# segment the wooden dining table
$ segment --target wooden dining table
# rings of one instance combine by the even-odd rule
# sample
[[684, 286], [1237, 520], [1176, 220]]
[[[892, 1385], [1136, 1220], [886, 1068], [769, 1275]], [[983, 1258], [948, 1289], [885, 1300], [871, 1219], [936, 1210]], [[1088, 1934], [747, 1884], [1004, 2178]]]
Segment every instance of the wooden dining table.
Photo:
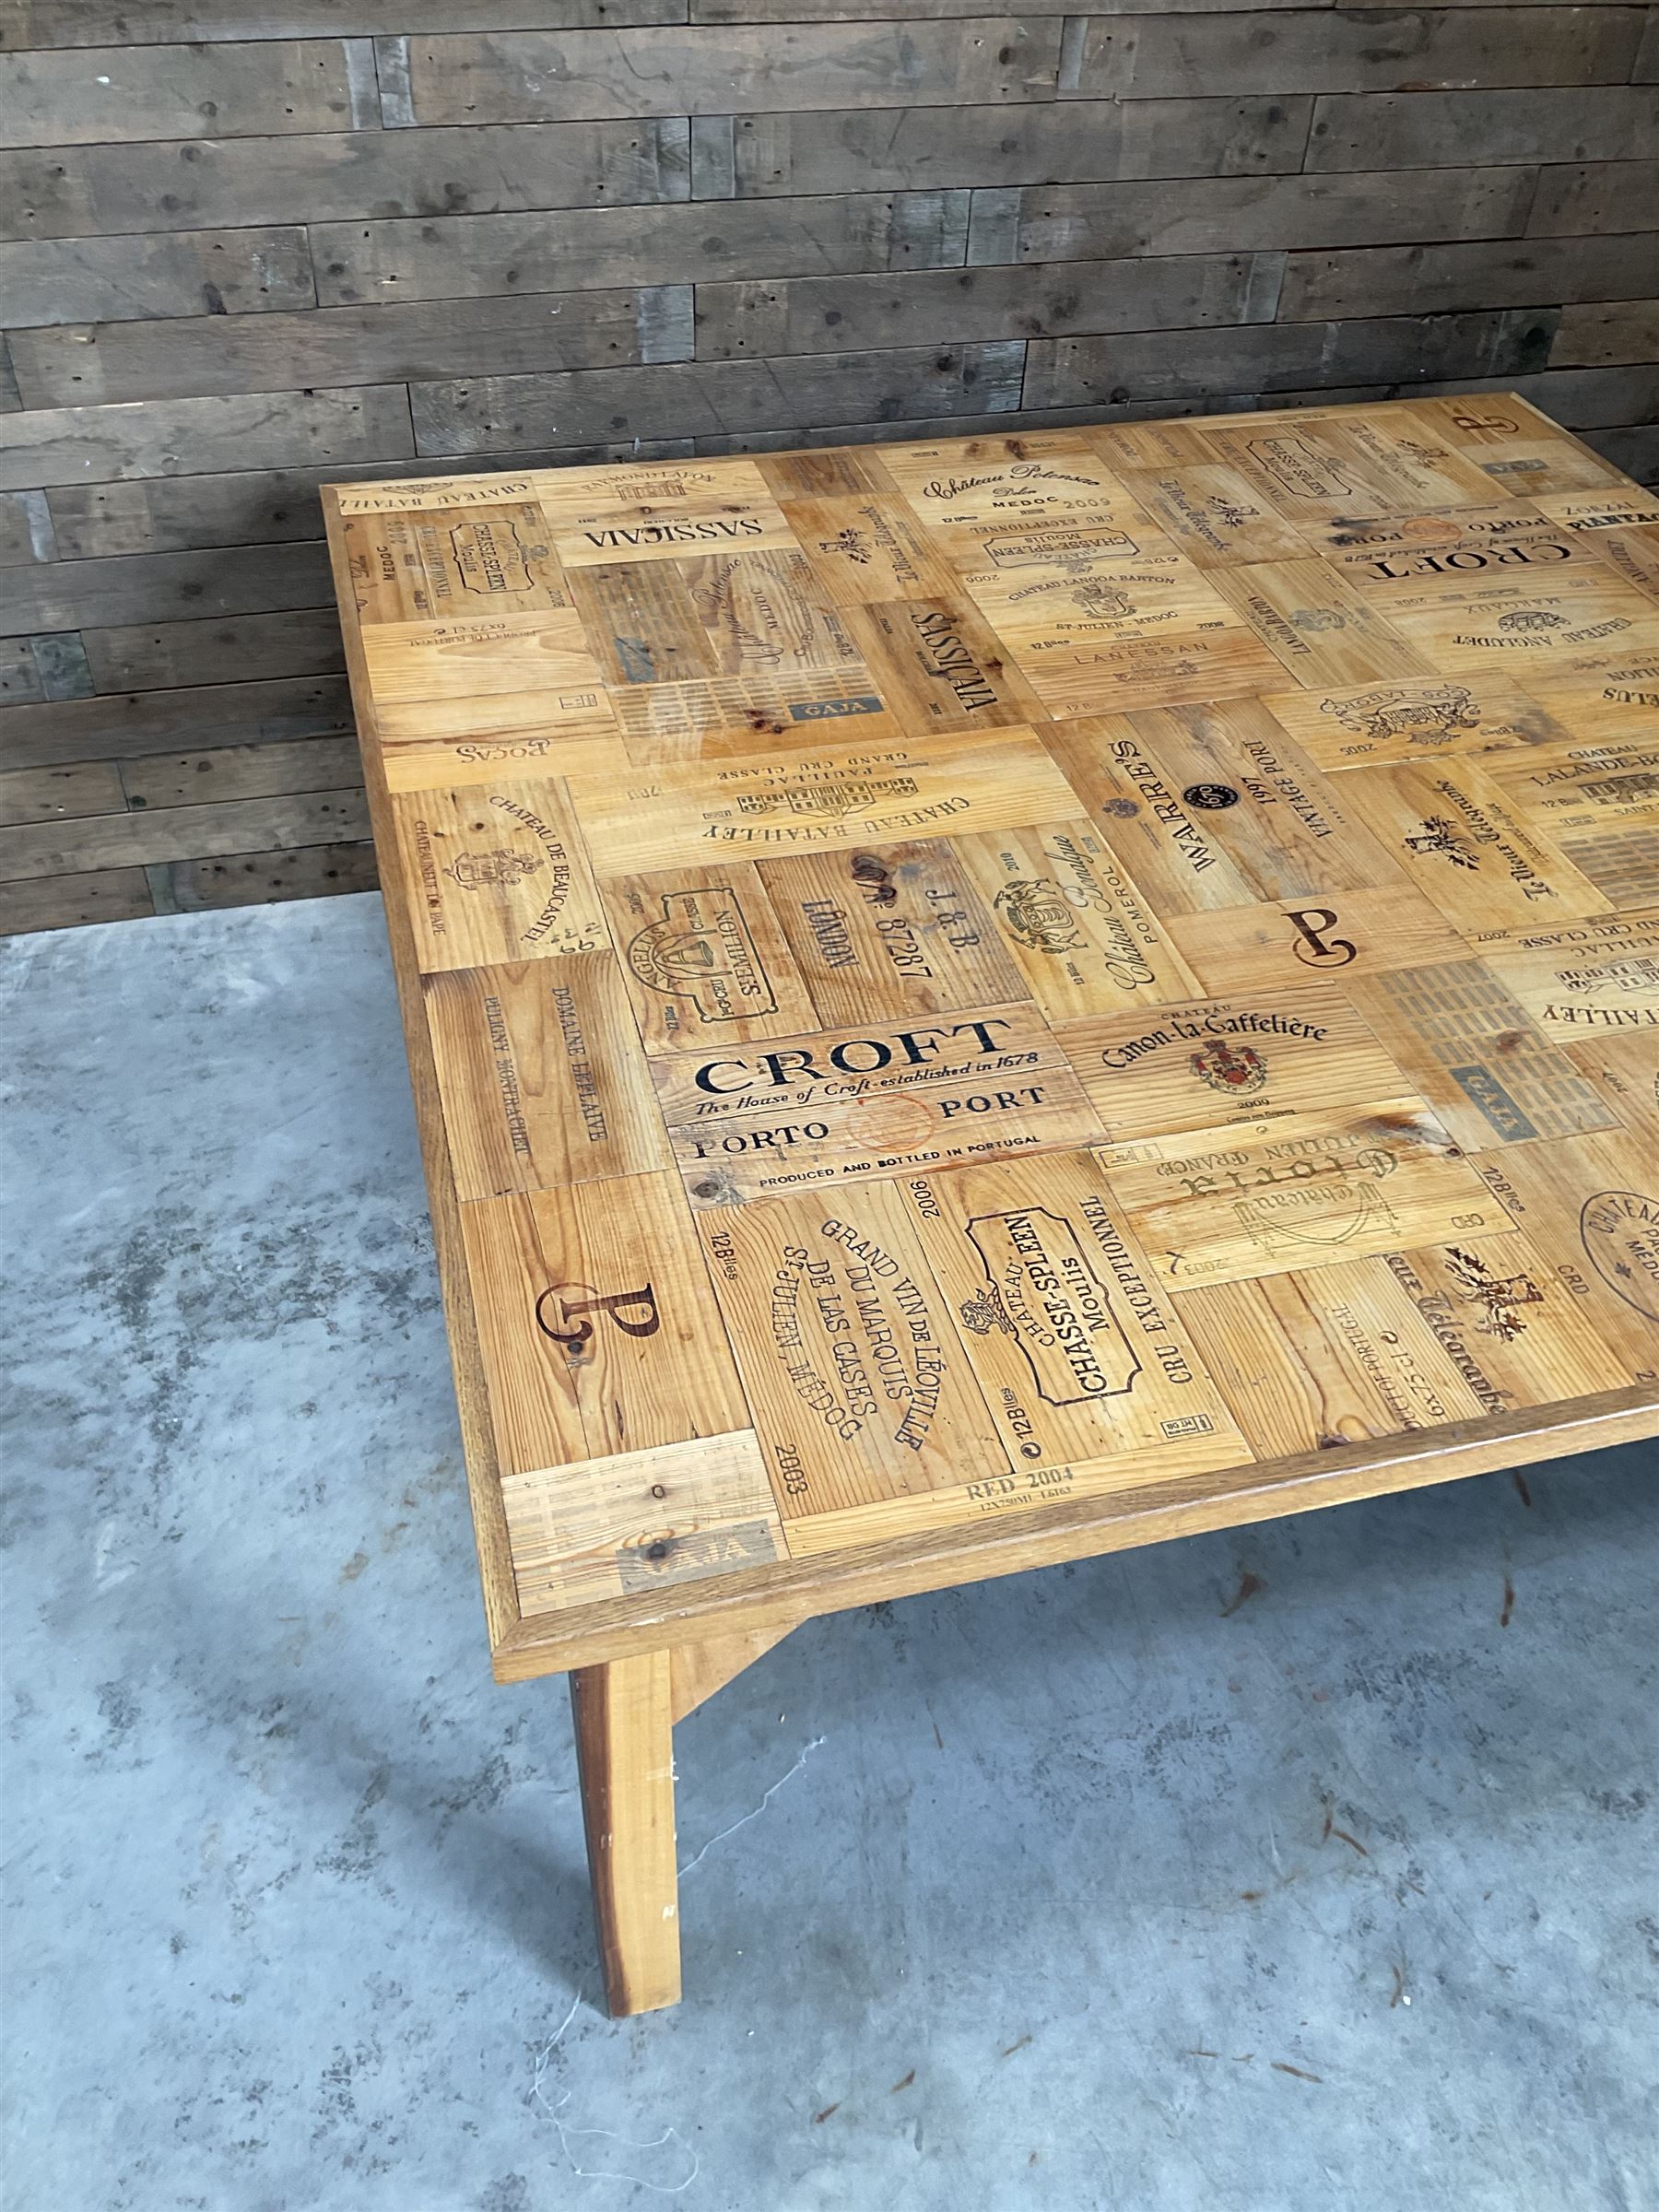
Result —
[[811, 1616], [1659, 1434], [1659, 502], [1518, 397], [1488, 392], [1371, 405], [1093, 423], [871, 445], [626, 457], [332, 486], [324, 503], [429, 1187], [495, 1674], [505, 1682], [570, 1672], [596, 1923], [613, 2013], [670, 2006], [681, 1994], [672, 1755], [675, 1723]]

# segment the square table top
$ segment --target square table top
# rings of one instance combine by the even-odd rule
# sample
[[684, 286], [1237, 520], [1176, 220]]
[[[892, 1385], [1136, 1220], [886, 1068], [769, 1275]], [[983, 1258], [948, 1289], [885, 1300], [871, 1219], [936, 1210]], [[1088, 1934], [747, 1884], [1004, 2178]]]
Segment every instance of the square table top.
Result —
[[1518, 398], [1487, 394], [900, 443], [339, 485], [324, 496], [433, 1208], [496, 1671], [514, 1678], [860, 1603], [1659, 1431], [1659, 503]]

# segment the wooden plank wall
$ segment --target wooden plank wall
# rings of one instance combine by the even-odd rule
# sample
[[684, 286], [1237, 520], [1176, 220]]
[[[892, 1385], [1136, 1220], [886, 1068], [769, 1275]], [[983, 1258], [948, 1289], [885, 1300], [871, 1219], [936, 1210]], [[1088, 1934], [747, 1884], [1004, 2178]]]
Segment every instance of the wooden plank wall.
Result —
[[1659, 474], [1659, 7], [1519, 1], [1369, 13], [1283, 0], [1147, 0], [1120, 13], [975, 13], [972, 0], [3, 0], [0, 27], [0, 929], [11, 931], [367, 887], [374, 880], [314, 488], [324, 478], [561, 459], [667, 456], [1430, 391], [1517, 388], [1638, 477]]

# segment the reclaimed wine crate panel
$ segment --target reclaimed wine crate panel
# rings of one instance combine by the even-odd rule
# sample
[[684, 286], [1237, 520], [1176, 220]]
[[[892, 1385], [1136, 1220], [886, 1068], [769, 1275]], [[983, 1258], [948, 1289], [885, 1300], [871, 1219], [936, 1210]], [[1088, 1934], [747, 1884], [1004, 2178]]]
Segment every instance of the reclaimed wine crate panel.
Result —
[[1565, 928], [1484, 934], [1476, 941], [1483, 963], [1502, 981], [1545, 1032], [1567, 1042], [1659, 1030], [1659, 917], [1602, 920]]
[[794, 1033], [813, 1026], [815, 1009], [754, 865], [736, 860], [712, 869], [685, 868], [659, 875], [613, 877], [604, 886], [612, 935], [646, 1052], [721, 1045]]
[[1618, 1033], [1598, 1030], [1593, 1040], [1581, 1040], [1566, 1046], [1566, 1056], [1602, 1099], [1608, 1111], [1608, 1120], [1630, 1131], [1651, 1147], [1659, 1147], [1659, 1023], [1649, 1024], [1644, 1018], [1640, 1027], [1620, 1028]]
[[874, 1015], [893, 1018], [976, 1007], [1028, 995], [1028, 988], [1006, 945], [994, 912], [973, 890], [968, 856], [945, 840], [922, 840], [759, 864], [820, 1021], [838, 1026]]
[[747, 1430], [723, 1437], [664, 1446], [503, 1477], [502, 1489], [519, 1603], [526, 1614], [645, 1593], [787, 1556], [757, 1440]]
[[656, 1173], [474, 1203], [462, 1210], [463, 1235], [472, 1272], [499, 1285], [500, 1300], [478, 1317], [497, 1450], [503, 1467], [522, 1474], [559, 1464], [726, 1433], [747, 1425], [745, 1406], [712, 1306], [704, 1271], [673, 1175]]
[[1327, 986], [1257, 989], [1237, 997], [1152, 1009], [1145, 1021], [1134, 1016], [1075, 1022], [1065, 1026], [1066, 1045], [1113, 1142], [1242, 1124], [1405, 1089], [1399, 1068], [1345, 993]]
[[1084, 817], [1069, 821], [962, 838], [958, 846], [1034, 997], [1054, 1019], [1126, 1009], [1189, 994], [1196, 984], [1180, 952], [1149, 902], [1124, 873], [1103, 837]]
[[1467, 1159], [1419, 1100], [1406, 1098], [1245, 1125], [1220, 1134], [1203, 1130], [1113, 1147], [1103, 1158], [1156, 1272], [1168, 1288], [1241, 1279], [1405, 1248], [1454, 1233], [1500, 1233], [1508, 1221]]
[[493, 693], [515, 694], [542, 687], [566, 696], [600, 690], [605, 679], [597, 660], [588, 653], [582, 623], [567, 600], [559, 611], [461, 615], [447, 620], [390, 623], [365, 629], [364, 651], [389, 704], [447, 699], [466, 701]]
[[1512, 688], [1500, 677], [1453, 681], [1431, 677], [1276, 694], [1264, 703], [1314, 763], [1328, 771], [1386, 763], [1418, 761], [1451, 752], [1476, 752], [1545, 743], [1564, 737], [1568, 726], [1546, 705]]
[[535, 502], [523, 501], [351, 518], [344, 534], [363, 625], [410, 623], [504, 612], [549, 611], [571, 605], [551, 554], [548, 525]]
[[1030, 727], [985, 738], [952, 736], [870, 752], [847, 745], [735, 760], [725, 766], [677, 770], [624, 783], [577, 778], [578, 801], [596, 864], [603, 875], [698, 862], [712, 853], [758, 859], [825, 850], [851, 850], [917, 831], [1004, 828], [1073, 811], [1077, 798], [1048, 751]]
[[560, 960], [443, 971], [428, 978], [426, 1002], [457, 1193], [466, 1200], [569, 1185], [662, 1168], [669, 1161], [642, 1054], [634, 1037], [619, 974], [606, 951]]
[[1033, 1006], [985, 1007], [972, 1017], [899, 1025], [867, 1022], [855, 1031], [821, 1033], [719, 1059], [687, 1053], [653, 1064], [659, 1103], [693, 1206], [723, 1207], [769, 1194], [840, 1183], [871, 1174], [1061, 1145], [1088, 1144], [1101, 1131], [1066, 1053]]
[[900, 1192], [888, 1181], [861, 1185], [835, 1210], [808, 1195], [700, 1218], [710, 1264], [781, 1510], [788, 1520], [1010, 1472], [1013, 1462], [994, 1425], [968, 1356]]
[[626, 773], [630, 764], [620, 728], [603, 687], [580, 685], [537, 691], [490, 694], [477, 700], [427, 700], [386, 706], [381, 717], [381, 767], [391, 792], [417, 792], [484, 783], [524, 774]]
[[391, 812], [405, 869], [404, 888], [423, 971], [466, 969], [607, 948], [609, 942], [596, 888], [585, 863], [582, 838], [564, 786], [549, 778], [410, 794], [393, 799]]
[[1488, 1442], [1610, 1401], [1659, 1430], [1659, 602], [1655, 506], [1516, 397], [1501, 394], [1343, 407], [367, 483], [328, 495], [335, 572], [435, 1183], [463, 1386], [480, 1411], [474, 1482], [500, 1533], [494, 1594], [509, 1673], [650, 1647], [672, 1612], [733, 1634], [750, 1605], [808, 1610], [989, 1571], [988, 1554], [1063, 1557], [1107, 1545], [1142, 1512], [1247, 1520], [1277, 1483], [1317, 1485], [1415, 1438], [1469, 1467]]
[[1606, 1132], [1528, 1151], [1514, 1147], [1501, 1175], [1482, 1168], [1509, 1214], [1555, 1262], [1558, 1272], [1581, 1299], [1591, 1326], [1633, 1380], [1659, 1382], [1659, 1201], [1656, 1197], [1652, 1146], [1624, 1132]]
[[1343, 971], [1352, 980], [1373, 971], [1463, 957], [1464, 943], [1436, 907], [1419, 892], [1390, 884], [1383, 888], [1344, 891], [1339, 897], [1317, 901], [1301, 899], [1171, 917], [1169, 930], [1204, 985], [1218, 991], [1244, 990], [1267, 982], [1298, 983]]

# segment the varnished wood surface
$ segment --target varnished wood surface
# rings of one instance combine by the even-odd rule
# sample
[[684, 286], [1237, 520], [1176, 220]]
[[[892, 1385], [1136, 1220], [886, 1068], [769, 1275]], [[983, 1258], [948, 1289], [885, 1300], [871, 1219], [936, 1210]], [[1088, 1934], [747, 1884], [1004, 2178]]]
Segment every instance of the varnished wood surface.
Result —
[[815, 452], [336, 487], [325, 498], [454, 1342], [496, 1669], [519, 1677], [711, 1639], [735, 1654], [819, 1610], [1659, 1431], [1659, 505], [1518, 399], [1437, 400]]

